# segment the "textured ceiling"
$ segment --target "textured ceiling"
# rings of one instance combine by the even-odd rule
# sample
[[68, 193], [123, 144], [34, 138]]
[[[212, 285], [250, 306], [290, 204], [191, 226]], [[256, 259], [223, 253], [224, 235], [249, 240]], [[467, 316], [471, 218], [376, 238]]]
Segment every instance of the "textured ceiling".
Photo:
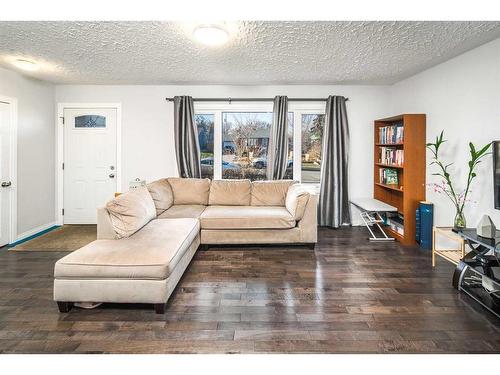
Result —
[[12, 69], [9, 60], [15, 58], [28, 58], [39, 62], [41, 70], [29, 74], [37, 78], [63, 84], [337, 84], [390, 84], [437, 64], [500, 36], [500, 22], [235, 22], [225, 24], [231, 35], [229, 43], [216, 48], [199, 45], [192, 37], [193, 24], [180, 22], [0, 22], [0, 65]]

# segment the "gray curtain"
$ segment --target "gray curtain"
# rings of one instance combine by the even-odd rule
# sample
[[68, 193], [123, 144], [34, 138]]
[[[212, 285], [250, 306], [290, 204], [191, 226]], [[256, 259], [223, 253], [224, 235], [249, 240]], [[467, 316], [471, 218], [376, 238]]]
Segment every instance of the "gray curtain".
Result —
[[174, 96], [174, 127], [175, 145], [178, 169], [180, 177], [189, 178], [201, 178], [200, 151], [197, 128], [195, 121], [193, 99], [189, 96]]
[[273, 120], [269, 140], [267, 160], [267, 180], [279, 180], [284, 178], [287, 169], [288, 149], [288, 136], [287, 132], [288, 128], [288, 100], [287, 96], [276, 96], [274, 100], [273, 113]]
[[349, 130], [346, 109], [345, 98], [341, 96], [329, 96], [326, 106], [326, 112], [322, 145], [321, 168], [321, 181], [319, 205], [318, 220], [320, 226], [325, 226], [337, 228], [343, 224], [350, 224], [350, 217], [348, 191], [348, 176]]

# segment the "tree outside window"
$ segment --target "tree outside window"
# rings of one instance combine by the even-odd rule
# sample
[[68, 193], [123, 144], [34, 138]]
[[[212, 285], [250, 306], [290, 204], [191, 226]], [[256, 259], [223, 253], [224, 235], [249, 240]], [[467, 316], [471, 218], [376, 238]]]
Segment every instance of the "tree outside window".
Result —
[[197, 126], [200, 151], [200, 161], [202, 178], [208, 178], [213, 179], [214, 175], [214, 157], [213, 159], [214, 151], [214, 114], [195, 114], [195, 121]]

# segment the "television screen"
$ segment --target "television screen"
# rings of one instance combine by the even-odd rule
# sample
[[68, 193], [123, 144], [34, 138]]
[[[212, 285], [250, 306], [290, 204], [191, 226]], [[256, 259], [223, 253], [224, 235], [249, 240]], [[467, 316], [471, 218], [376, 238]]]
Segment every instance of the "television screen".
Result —
[[494, 203], [496, 209], [500, 209], [500, 141], [494, 141], [493, 144], [493, 162], [494, 184]]

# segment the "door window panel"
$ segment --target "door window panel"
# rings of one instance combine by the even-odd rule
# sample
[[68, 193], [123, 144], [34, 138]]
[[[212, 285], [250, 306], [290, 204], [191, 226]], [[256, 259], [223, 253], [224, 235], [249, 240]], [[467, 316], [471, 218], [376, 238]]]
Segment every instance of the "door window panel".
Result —
[[76, 116], [75, 119], [75, 128], [105, 128], [106, 126], [106, 119], [104, 116], [96, 115], [82, 115], [80, 116]]

